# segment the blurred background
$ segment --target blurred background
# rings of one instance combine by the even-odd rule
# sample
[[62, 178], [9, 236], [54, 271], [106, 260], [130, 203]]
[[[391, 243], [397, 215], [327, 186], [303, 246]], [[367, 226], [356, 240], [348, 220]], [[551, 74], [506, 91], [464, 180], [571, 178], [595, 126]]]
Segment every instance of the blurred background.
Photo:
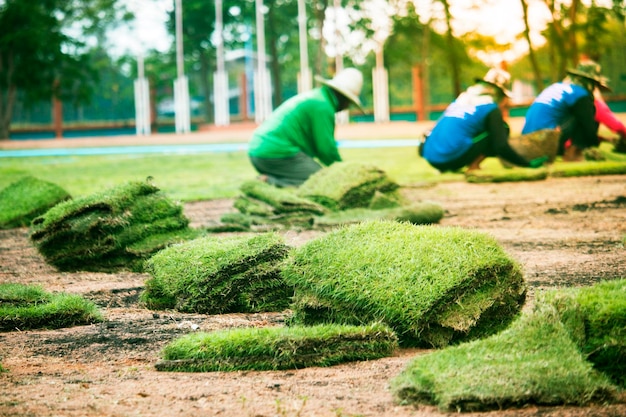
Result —
[[612, 89], [603, 96], [614, 112], [626, 112], [626, 2], [611, 0], [129, 0], [0, 0], [0, 140], [211, 130], [215, 126], [259, 122], [285, 99], [315, 86], [314, 75], [331, 78], [338, 69], [351, 66], [362, 70], [365, 80], [361, 98], [366, 112], [351, 112], [343, 122], [435, 121], [449, 102], [493, 66], [506, 68], [513, 76], [510, 116], [523, 116], [532, 99], [546, 86], [563, 78], [584, 56], [599, 61]]

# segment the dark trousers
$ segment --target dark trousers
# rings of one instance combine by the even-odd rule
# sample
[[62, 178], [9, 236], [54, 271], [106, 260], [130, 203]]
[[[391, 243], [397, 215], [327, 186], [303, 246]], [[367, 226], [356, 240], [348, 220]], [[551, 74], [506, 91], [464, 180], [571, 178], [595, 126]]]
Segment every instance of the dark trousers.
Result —
[[311, 175], [320, 170], [322, 166], [312, 158], [301, 152], [292, 157], [282, 158], [261, 158], [249, 156], [250, 161], [259, 174], [267, 176], [267, 182], [278, 187], [290, 187], [298, 186], [305, 182]]

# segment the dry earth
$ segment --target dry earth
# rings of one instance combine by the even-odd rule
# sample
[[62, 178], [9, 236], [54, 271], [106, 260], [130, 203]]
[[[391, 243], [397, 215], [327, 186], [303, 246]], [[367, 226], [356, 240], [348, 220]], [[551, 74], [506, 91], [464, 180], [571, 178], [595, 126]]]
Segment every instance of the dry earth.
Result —
[[[374, 361], [345, 364], [333, 367], [271, 372], [164, 373], [154, 369], [162, 347], [173, 339], [192, 331], [251, 326], [282, 326], [283, 313], [208, 316], [149, 311], [140, 306], [137, 298], [148, 275], [133, 273], [59, 273], [45, 263], [29, 242], [27, 228], [0, 231], [0, 282], [17, 282], [42, 285], [46, 290], [79, 293], [94, 301], [101, 307], [106, 319], [105, 323], [55, 330], [0, 332], [0, 361], [7, 372], [0, 374], [0, 416], [284, 416], [415, 416], [432, 417], [446, 415], [431, 406], [401, 406], [395, 403], [388, 389], [388, 381], [398, 374], [415, 355], [426, 354], [428, 350], [399, 350], [395, 356]], [[589, 285], [602, 280], [626, 278], [625, 245], [626, 227], [626, 176], [602, 176], [500, 184], [472, 184], [461, 182], [411, 186], [403, 189], [409, 199], [438, 201], [447, 211], [441, 226], [455, 225], [480, 230], [494, 235], [507, 251], [523, 265], [530, 290], [527, 306], [531, 306], [534, 292], [547, 288]], [[617, 404], [597, 404], [586, 407], [542, 407], [531, 404], [521, 409], [465, 414], [469, 416], [538, 416], [563, 417], [594, 416], [609, 417], [626, 416], [626, 396]], [[234, 210], [230, 199], [187, 204], [184, 208], [194, 227], [210, 226], [225, 212]], [[286, 241], [294, 246], [301, 245], [321, 232], [285, 232]]]

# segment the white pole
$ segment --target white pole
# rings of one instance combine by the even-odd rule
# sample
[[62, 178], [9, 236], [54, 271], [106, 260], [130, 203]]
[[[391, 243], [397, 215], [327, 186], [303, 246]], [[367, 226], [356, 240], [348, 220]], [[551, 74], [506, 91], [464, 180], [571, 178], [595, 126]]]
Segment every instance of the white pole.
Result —
[[388, 76], [387, 71], [384, 66], [383, 47], [381, 43], [376, 51], [376, 66], [373, 70], [374, 108], [374, 116], [376, 122], [387, 122], [390, 120], [389, 111], [388, 86]]
[[223, 0], [216, 0], [216, 23], [217, 45], [217, 71], [214, 77], [214, 101], [215, 123], [218, 126], [227, 126], [230, 122], [229, 99], [229, 93], [228, 76], [225, 70], [225, 64], [223, 38]]
[[139, 135], [148, 135], [151, 133], [150, 120], [150, 109], [149, 84], [144, 75], [144, 60], [142, 55], [137, 56], [138, 75], [138, 79], [134, 81], [135, 114], [136, 134]]
[[182, 26], [182, 4], [181, 0], [175, 0], [176, 47], [177, 73], [178, 77], [174, 84], [175, 118], [176, 133], [188, 133], [190, 130], [190, 114], [188, 80], [184, 73], [184, 64]]
[[256, 0], [256, 15], [257, 37], [257, 72], [255, 78], [255, 120], [259, 123], [266, 119], [271, 110], [270, 80], [266, 64], [265, 41], [264, 25], [263, 0]]
[[312, 77], [309, 65], [307, 37], [307, 23], [306, 8], [304, 0], [298, 0], [298, 13], [299, 31], [300, 53], [300, 70], [298, 88], [299, 86], [299, 92], [309, 91], [312, 87]]

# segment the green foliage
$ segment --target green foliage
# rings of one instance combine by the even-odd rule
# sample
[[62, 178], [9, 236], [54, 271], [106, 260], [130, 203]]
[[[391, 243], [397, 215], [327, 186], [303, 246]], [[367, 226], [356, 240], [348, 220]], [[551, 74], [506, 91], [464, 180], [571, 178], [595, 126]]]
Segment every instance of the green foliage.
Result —
[[94, 304], [77, 295], [61, 293], [48, 293], [39, 287], [13, 283], [0, 283], [0, 331], [24, 330], [42, 328], [60, 328], [93, 323], [104, 320]]
[[285, 309], [289, 304], [293, 289], [285, 284], [280, 275], [281, 263], [288, 253], [288, 248], [279, 234], [267, 233], [249, 237], [245, 236], [223, 237], [207, 236], [169, 247], [158, 252], [146, 261], [146, 270], [153, 277], [146, 281], [146, 287], [141, 299], [150, 309], [176, 309], [183, 312], [196, 312], [210, 314], [218, 314], [230, 312], [275, 311]]
[[329, 322], [360, 324], [381, 321], [391, 326], [397, 333], [402, 343], [440, 347], [458, 341], [486, 335], [506, 326], [518, 312], [525, 296], [525, 288], [520, 266], [506, 254], [493, 238], [477, 232], [454, 228], [419, 226], [391, 221], [373, 221], [342, 228], [315, 239], [294, 250], [282, 272], [283, 278], [296, 289], [292, 322], [306, 324]]
[[397, 347], [397, 338], [391, 329], [379, 323], [366, 326], [324, 325], [305, 327], [298, 326], [290, 327], [251, 328], [217, 331], [209, 333], [194, 333], [175, 340], [165, 347], [163, 351], [164, 360], [156, 364], [157, 370], [197, 372], [249, 370], [275, 370], [296, 369], [315, 366], [332, 366], [343, 362], [371, 360], [391, 355]]
[[55, 184], [35, 178], [30, 176], [26, 176], [8, 186], [0, 191], [0, 229], [28, 226], [34, 218], [44, 213], [50, 208], [63, 201], [72, 197], [63, 189]]
[[447, 348], [414, 358], [400, 374], [391, 381], [391, 389], [398, 401], [404, 404], [424, 403], [433, 404], [446, 411], [480, 411], [532, 404], [549, 405], [583, 405], [593, 402], [615, 399], [616, 389], [605, 376], [594, 370], [577, 348], [555, 309], [547, 304], [541, 304], [533, 311], [523, 315], [504, 331], [487, 338]]

